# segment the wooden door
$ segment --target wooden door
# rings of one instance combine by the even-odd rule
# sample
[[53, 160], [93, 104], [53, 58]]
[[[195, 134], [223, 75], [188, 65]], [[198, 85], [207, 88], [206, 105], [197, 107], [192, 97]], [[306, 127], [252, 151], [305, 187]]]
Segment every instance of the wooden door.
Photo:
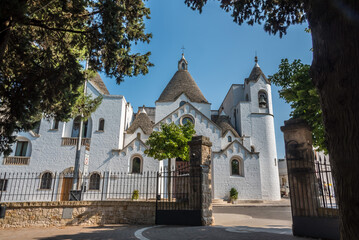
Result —
[[60, 201], [68, 201], [69, 199], [70, 190], [72, 189], [73, 182], [73, 178], [65, 178], [67, 177], [63, 178], [62, 188], [61, 192]]

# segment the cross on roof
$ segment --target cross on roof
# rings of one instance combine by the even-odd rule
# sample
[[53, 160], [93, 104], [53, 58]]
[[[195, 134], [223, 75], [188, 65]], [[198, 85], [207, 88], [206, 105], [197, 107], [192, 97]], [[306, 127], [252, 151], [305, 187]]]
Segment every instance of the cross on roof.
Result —
[[181, 49], [182, 49], [182, 53], [184, 56], [184, 51], [185, 49], [183, 45]]

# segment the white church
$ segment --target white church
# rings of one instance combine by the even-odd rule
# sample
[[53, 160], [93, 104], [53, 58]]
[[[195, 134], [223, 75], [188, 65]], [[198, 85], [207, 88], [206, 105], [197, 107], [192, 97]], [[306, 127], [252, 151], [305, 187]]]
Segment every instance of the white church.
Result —
[[[155, 107], [141, 107], [136, 114], [130, 103], [122, 95], [110, 95], [99, 75], [90, 80], [87, 86], [87, 93], [94, 97], [102, 95], [103, 99], [101, 104], [84, 125], [81, 154], [80, 171], [84, 169], [85, 144], [91, 146], [87, 150], [89, 155], [88, 174], [99, 174], [104, 171], [126, 172], [130, 174], [140, 174], [147, 171], [157, 171], [167, 164], [167, 160], [159, 161], [146, 156], [144, 152], [147, 147], [145, 143], [152, 131], [159, 131], [161, 123], [170, 123], [183, 124], [189, 120], [193, 123], [197, 135], [201, 135], [209, 137], [212, 144], [212, 173], [213, 199], [227, 199], [231, 187], [237, 188], [238, 198], [242, 200], [280, 200], [280, 190], [271, 91], [271, 84], [259, 67], [257, 60], [248, 78], [245, 79], [243, 84], [233, 84], [229, 90], [218, 110], [211, 110], [211, 105], [205, 97], [188, 71], [188, 63], [182, 53], [182, 57], [178, 63], [178, 70], [169, 82], [155, 103]], [[76, 117], [68, 122], [59, 122], [52, 120], [42, 119], [38, 129], [27, 132], [21, 132], [17, 134], [17, 141], [10, 156], [1, 157], [1, 165], [0, 172], [37, 172], [50, 177], [54, 172], [61, 173], [67, 173], [73, 169], [80, 122]]]

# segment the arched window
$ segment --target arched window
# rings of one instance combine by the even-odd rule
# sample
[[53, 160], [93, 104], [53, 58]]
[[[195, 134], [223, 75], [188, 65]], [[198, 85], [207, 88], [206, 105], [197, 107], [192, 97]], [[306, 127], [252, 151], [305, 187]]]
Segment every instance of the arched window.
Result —
[[251, 146], [251, 151], [252, 153], [256, 151], [255, 150], [254, 146]]
[[181, 117], [180, 121], [181, 125], [185, 125], [188, 121], [189, 122], [193, 124], [194, 124], [194, 118], [190, 115], [185, 115]]
[[232, 142], [232, 137], [230, 136], [228, 136], [228, 142]]
[[140, 139], [141, 137], [141, 133], [137, 133], [137, 138]]
[[267, 98], [267, 94], [263, 91], [259, 91], [258, 96], [259, 107], [262, 108], [267, 108], [268, 104]]
[[89, 190], [99, 190], [100, 188], [100, 180], [101, 178], [99, 173], [92, 173], [90, 177]]
[[183, 106], [186, 102], [187, 101], [181, 101], [179, 105], [179, 107]]
[[104, 127], [105, 121], [102, 117], [99, 121], [99, 124], [98, 131], [104, 131]]
[[142, 160], [138, 157], [134, 157], [132, 160], [131, 173], [139, 173], [137, 174], [141, 173], [141, 166]]
[[231, 175], [238, 176], [243, 176], [243, 172], [242, 161], [238, 159], [232, 159], [231, 162]]
[[50, 172], [44, 172], [41, 177], [40, 189], [51, 189], [52, 181], [52, 173]]
[[[71, 137], [79, 137], [80, 126], [81, 122], [81, 117], [79, 116], [75, 118], [73, 124], [72, 132]], [[85, 121], [84, 123], [83, 121], [82, 137], [87, 137], [88, 121]]]

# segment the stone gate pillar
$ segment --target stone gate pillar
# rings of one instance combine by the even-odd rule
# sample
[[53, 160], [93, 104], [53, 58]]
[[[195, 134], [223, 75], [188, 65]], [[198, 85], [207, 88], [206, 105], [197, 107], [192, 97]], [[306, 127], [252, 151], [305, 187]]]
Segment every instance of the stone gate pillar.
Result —
[[291, 119], [284, 122], [284, 126], [280, 127], [284, 135], [286, 157], [288, 173], [289, 187], [290, 191], [289, 192], [291, 203], [293, 223], [293, 235], [308, 236], [306, 232], [310, 226], [307, 226], [311, 219], [318, 216], [319, 199], [318, 196], [318, 180], [316, 175], [314, 157], [312, 145], [312, 133], [309, 127], [304, 120], [298, 119]]
[[200, 202], [201, 210], [201, 221], [203, 226], [212, 225], [214, 222], [212, 214], [212, 194], [211, 171], [210, 167], [211, 165], [211, 148], [212, 144], [208, 137], [200, 136], [196, 136], [191, 139], [193, 140], [188, 143], [190, 148], [190, 155], [191, 175], [195, 174], [195, 170], [201, 176], [200, 185], [200, 196], [201, 204]]

